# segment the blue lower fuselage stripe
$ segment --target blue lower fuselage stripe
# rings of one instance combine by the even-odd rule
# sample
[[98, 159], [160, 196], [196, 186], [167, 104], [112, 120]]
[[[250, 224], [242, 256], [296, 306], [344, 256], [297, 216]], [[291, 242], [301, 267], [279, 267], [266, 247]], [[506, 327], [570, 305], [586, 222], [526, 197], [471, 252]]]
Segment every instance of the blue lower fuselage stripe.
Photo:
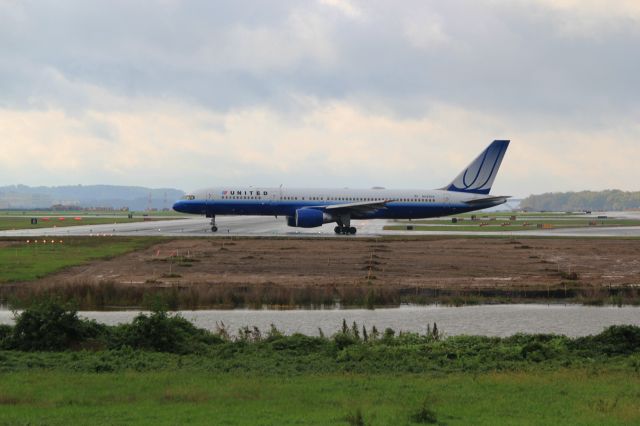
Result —
[[[255, 200], [185, 200], [177, 202], [174, 207], [178, 212], [205, 215], [252, 215], [275, 216], [294, 216], [297, 209], [308, 208], [328, 206], [333, 203], [324, 203], [293, 201], [279, 201], [275, 202]], [[452, 204], [392, 202], [387, 204], [385, 208], [359, 213], [351, 211], [351, 219], [401, 219], [439, 217], [473, 211], [483, 207], [475, 206], [471, 207], [465, 203]]]

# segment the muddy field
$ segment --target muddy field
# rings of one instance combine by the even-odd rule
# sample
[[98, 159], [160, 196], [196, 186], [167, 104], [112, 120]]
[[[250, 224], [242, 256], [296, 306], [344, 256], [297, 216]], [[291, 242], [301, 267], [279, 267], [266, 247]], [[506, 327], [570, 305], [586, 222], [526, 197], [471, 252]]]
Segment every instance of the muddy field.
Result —
[[59, 282], [73, 282], [94, 283], [102, 281], [133, 285], [146, 284], [164, 285], [169, 284], [191, 285], [195, 284], [248, 286], [269, 284], [288, 287], [311, 286], [346, 286], [367, 283], [375, 286], [456, 289], [495, 288], [544, 288], [579, 284], [590, 286], [620, 286], [640, 283], [640, 242], [635, 240], [559, 239], [527, 239], [437, 238], [410, 240], [370, 239], [346, 239], [261, 239], [215, 240], [205, 239], [179, 240], [157, 245], [143, 251], [70, 269], [34, 283]]

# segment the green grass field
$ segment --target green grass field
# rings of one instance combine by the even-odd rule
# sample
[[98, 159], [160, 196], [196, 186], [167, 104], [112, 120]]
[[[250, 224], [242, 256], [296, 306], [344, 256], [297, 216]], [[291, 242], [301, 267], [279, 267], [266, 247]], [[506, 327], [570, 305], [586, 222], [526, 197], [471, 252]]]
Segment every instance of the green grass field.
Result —
[[83, 225], [96, 225], [122, 223], [139, 222], [143, 220], [142, 218], [129, 219], [125, 217], [102, 218], [84, 217], [80, 220], [76, 220], [72, 217], [67, 217], [63, 220], [59, 220], [59, 216], [51, 216], [49, 220], [42, 220], [40, 216], [38, 222], [35, 226], [30, 223], [30, 217], [26, 217], [22, 218], [18, 217], [0, 217], [0, 230], [34, 229], [58, 227], [65, 227]]
[[533, 212], [513, 211], [509, 211], [493, 212], [489, 213], [484, 211], [478, 211], [474, 212], [464, 213], [456, 216], [461, 217], [470, 218], [471, 216], [484, 217], [488, 216], [495, 217], [504, 217], [508, 218], [512, 215], [524, 216], [529, 217], [584, 217], [597, 216], [597, 214], [588, 215], [584, 213], [580, 212]]
[[[19, 217], [13, 216], [4, 216], [0, 215], [0, 230], [34, 229], [75, 226], [84, 225], [96, 225], [137, 222], [141, 222], [146, 219], [140, 216], [135, 216], [130, 219], [125, 216], [103, 217], [79, 216], [70, 216], [66, 215], [43, 215]], [[147, 217], [146, 220], [170, 220], [176, 218], [171, 216], [161, 217], [162, 216]], [[32, 216], [38, 218], [38, 223], [33, 225], [30, 220]], [[75, 217], [81, 217], [81, 220], [75, 220]], [[65, 220], [59, 220], [62, 216]], [[42, 220], [43, 217], [49, 220]]]
[[[106, 373], [65, 373], [53, 371], [34, 371], [0, 374], [0, 424], [47, 424], [56, 425], [79, 424], [224, 424], [233, 425], [336, 424], [396, 425], [425, 423], [490, 425], [501, 424], [577, 424], [581, 425], [632, 424], [640, 422], [640, 376], [608, 370], [592, 372], [586, 370], [564, 369], [548, 372], [496, 372], [480, 374], [426, 374], [418, 375], [310, 374], [282, 376], [217, 373], [178, 371]], [[358, 411], [363, 422], [358, 424]]]
[[571, 216], [565, 219], [557, 216], [548, 217], [534, 216], [536, 219], [525, 219], [519, 218], [514, 221], [509, 221], [509, 215], [503, 216], [497, 216], [492, 214], [490, 218], [495, 218], [495, 220], [482, 219], [478, 221], [472, 221], [466, 218], [455, 223], [450, 219], [420, 220], [396, 222], [397, 224], [384, 226], [384, 230], [406, 230], [408, 226], [413, 226], [413, 231], [448, 231], [471, 232], [502, 232], [536, 230], [538, 225], [550, 225], [555, 229], [598, 227], [611, 227], [640, 226], [640, 220], [624, 219], [601, 219], [599, 220], [595, 217], [586, 216], [582, 218], [578, 218]]
[[32, 238], [27, 245], [27, 238], [9, 241], [7, 245], [0, 245], [0, 283], [5, 282], [26, 281], [40, 278], [67, 267], [82, 264], [92, 260], [108, 258], [144, 248], [162, 240], [161, 238], [149, 237], [126, 238], [120, 237], [72, 237], [64, 238], [47, 239], [47, 244], [42, 244], [42, 238], [35, 238], [40, 242], [36, 244]]

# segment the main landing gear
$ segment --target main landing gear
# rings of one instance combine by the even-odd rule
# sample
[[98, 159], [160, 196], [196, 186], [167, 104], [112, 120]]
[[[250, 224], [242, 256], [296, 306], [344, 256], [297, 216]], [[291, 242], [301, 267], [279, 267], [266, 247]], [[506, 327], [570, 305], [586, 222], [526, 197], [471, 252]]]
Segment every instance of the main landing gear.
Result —
[[337, 225], [334, 229], [336, 234], [340, 234], [349, 235], [347, 234], [355, 235], [358, 230], [354, 227], [350, 226], [350, 215], [342, 215], [337, 218]]
[[336, 234], [343, 234], [347, 235], [348, 234], [355, 235], [357, 231], [358, 230], [354, 227], [341, 226], [337, 226], [333, 229]]

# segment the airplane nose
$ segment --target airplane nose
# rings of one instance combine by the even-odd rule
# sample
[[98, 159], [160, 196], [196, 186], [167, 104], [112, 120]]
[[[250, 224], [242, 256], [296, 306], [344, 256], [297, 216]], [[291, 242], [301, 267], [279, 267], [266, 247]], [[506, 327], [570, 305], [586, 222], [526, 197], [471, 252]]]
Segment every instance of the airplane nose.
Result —
[[182, 201], [176, 201], [173, 205], [172, 207], [174, 211], [184, 213], [184, 202]]

